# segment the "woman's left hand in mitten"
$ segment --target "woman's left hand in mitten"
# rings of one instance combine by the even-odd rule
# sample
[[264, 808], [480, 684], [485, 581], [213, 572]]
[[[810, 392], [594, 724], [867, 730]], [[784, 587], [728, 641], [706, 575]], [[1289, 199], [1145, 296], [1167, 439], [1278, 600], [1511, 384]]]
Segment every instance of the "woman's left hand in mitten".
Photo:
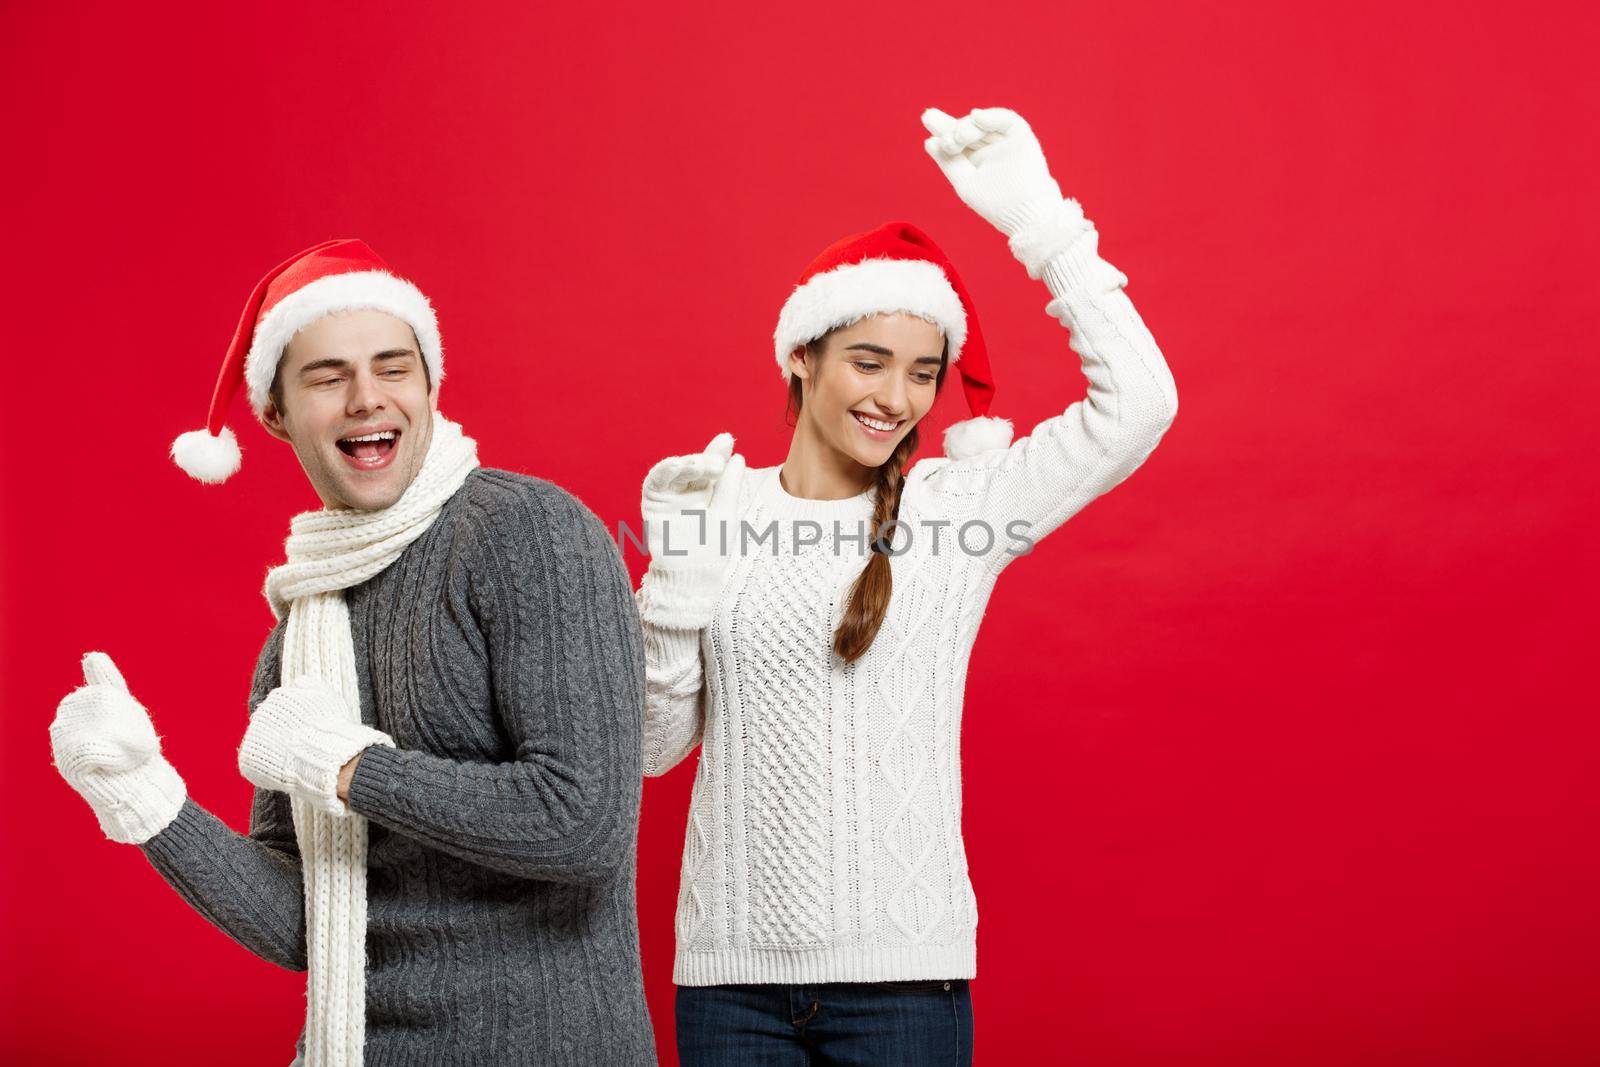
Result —
[[921, 117], [930, 135], [923, 144], [963, 202], [1007, 236], [1015, 256], [1024, 263], [1033, 277], [1040, 277], [1045, 262], [1074, 242], [1090, 228], [1077, 201], [1063, 196], [1060, 187], [1051, 174], [1042, 149], [1029, 124], [1016, 112], [1002, 108], [976, 108], [959, 119], [931, 107]]

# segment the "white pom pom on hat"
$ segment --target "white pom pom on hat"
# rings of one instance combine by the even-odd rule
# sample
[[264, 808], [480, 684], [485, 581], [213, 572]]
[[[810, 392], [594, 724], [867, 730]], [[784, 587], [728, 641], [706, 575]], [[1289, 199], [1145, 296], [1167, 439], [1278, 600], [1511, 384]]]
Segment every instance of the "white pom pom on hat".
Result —
[[952, 424], [945, 430], [944, 443], [945, 454], [953, 459], [961, 459], [1009, 447], [1013, 437], [1013, 426], [1010, 420], [995, 417], [979, 416]]
[[242, 462], [241, 450], [233, 430], [224, 425], [217, 436], [204, 429], [185, 432], [176, 438], [171, 447], [172, 458], [181, 469], [200, 482], [208, 484], [218, 484], [226, 480], [239, 470]]
[[972, 418], [952, 425], [945, 433], [945, 454], [957, 460], [1009, 446], [1012, 434], [1009, 420], [986, 417], [995, 389], [987, 352], [970, 296], [949, 259], [928, 235], [908, 222], [887, 222], [872, 230], [840, 239], [818, 255], [806, 268], [780, 312], [774, 335], [774, 353], [786, 381], [791, 375], [787, 358], [797, 347], [869, 315], [901, 311], [922, 316], [938, 325], [945, 335], [949, 362], [958, 369]]
[[221, 483], [239, 470], [242, 459], [237, 437], [225, 424], [227, 411], [240, 386], [246, 387], [253, 412], [261, 418], [284, 350], [297, 332], [329, 312], [369, 308], [384, 311], [406, 322], [416, 335], [425, 365], [434, 384], [444, 377], [442, 346], [436, 316], [428, 300], [414, 284], [393, 274], [386, 263], [360, 239], [341, 239], [320, 243], [279, 264], [257, 283], [244, 309], [226, 355], [211, 399], [206, 428], [182, 433], [171, 445], [172, 460], [194, 479], [207, 484]]

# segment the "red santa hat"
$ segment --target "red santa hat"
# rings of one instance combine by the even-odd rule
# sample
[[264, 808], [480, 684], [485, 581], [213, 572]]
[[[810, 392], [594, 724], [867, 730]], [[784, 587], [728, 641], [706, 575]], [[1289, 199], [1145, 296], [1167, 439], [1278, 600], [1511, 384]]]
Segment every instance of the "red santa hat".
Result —
[[781, 310], [774, 337], [776, 359], [786, 380], [791, 376], [789, 357], [795, 348], [870, 315], [900, 311], [917, 315], [937, 324], [946, 338], [948, 363], [958, 368], [972, 418], [951, 425], [944, 436], [945, 453], [955, 460], [1009, 446], [1012, 436], [1011, 421], [987, 416], [995, 389], [986, 349], [971, 298], [947, 256], [924, 232], [907, 222], [888, 222], [870, 231], [846, 237], [828, 247], [809, 264]]
[[238, 470], [242, 459], [236, 436], [225, 424], [228, 407], [241, 384], [246, 387], [251, 406], [258, 419], [262, 417], [283, 351], [297, 332], [327, 314], [339, 310], [371, 309], [384, 311], [406, 322], [414, 331], [433, 384], [443, 379], [442, 349], [437, 320], [429, 301], [416, 286], [392, 273], [387, 264], [360, 239], [341, 239], [318, 244], [279, 264], [257, 284], [245, 307], [224, 360], [211, 400], [206, 429], [183, 433], [171, 445], [171, 457], [187, 474], [204, 483], [221, 483]]

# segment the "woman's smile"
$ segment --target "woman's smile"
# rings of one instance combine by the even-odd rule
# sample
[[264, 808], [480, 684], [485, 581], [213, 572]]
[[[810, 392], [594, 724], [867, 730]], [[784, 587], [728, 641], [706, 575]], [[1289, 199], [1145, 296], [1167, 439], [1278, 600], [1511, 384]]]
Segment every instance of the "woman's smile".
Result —
[[887, 441], [892, 440], [896, 432], [903, 423], [904, 419], [888, 421], [868, 416], [852, 409], [850, 414], [861, 429], [869, 438], [875, 441]]

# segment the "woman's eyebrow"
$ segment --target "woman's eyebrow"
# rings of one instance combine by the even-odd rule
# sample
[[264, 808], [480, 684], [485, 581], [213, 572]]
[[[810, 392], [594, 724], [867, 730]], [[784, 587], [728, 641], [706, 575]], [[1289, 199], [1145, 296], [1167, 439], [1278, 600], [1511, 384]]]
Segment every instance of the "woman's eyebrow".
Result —
[[[893, 358], [894, 354], [893, 350], [882, 346], [866, 342], [859, 342], [846, 347], [845, 351], [858, 350]], [[941, 356], [926, 355], [915, 359], [912, 363], [936, 365], [942, 364], [943, 360]]]

